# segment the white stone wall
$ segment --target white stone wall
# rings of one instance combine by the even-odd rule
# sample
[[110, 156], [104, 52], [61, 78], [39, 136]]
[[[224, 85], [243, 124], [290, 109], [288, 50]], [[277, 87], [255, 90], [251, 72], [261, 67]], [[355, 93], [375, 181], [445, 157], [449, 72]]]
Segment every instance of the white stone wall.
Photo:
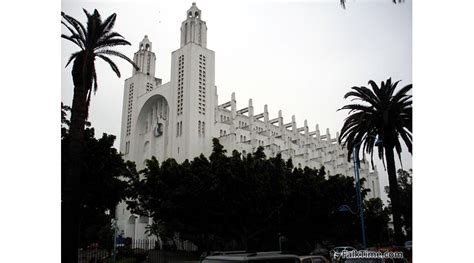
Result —
[[[283, 159], [291, 158], [295, 167], [303, 168], [307, 166], [313, 168], [324, 166], [328, 175], [342, 174], [342, 175], [354, 177], [354, 164], [347, 161], [347, 151], [337, 143], [338, 132], [333, 139], [328, 128], [325, 135], [321, 135], [317, 124], [314, 131], [310, 131], [306, 119], [302, 127], [298, 127], [295, 116], [286, 124], [279, 110], [278, 117], [270, 119], [266, 104], [262, 113], [254, 114], [254, 110], [250, 99], [247, 106], [238, 110], [234, 93], [230, 101], [217, 106], [216, 111], [215, 137], [217, 137], [230, 155], [233, 149], [247, 153], [254, 152], [260, 146], [264, 147], [265, 154], [269, 157], [273, 157], [280, 153]], [[368, 163], [361, 161], [360, 168], [360, 177], [366, 179], [365, 187], [371, 190], [367, 198], [380, 197], [380, 190], [377, 172], [370, 172]]]

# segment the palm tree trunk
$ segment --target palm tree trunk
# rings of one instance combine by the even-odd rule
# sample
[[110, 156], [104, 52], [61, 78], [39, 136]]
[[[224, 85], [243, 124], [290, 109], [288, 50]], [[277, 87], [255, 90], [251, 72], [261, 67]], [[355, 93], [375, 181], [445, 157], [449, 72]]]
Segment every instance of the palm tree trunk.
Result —
[[391, 206], [393, 218], [394, 230], [394, 237], [396, 245], [402, 245], [404, 241], [404, 236], [402, 232], [401, 215], [400, 211], [399, 198], [399, 191], [396, 173], [395, 160], [393, 149], [395, 147], [385, 146], [385, 154], [387, 165], [387, 169], [389, 181], [389, 195], [391, 202]]
[[74, 90], [73, 104], [71, 110], [70, 140], [69, 149], [69, 169], [64, 177], [64, 187], [62, 190], [62, 238], [62, 263], [78, 262], [79, 233], [80, 189], [80, 181], [82, 165], [82, 158], [85, 122], [87, 114], [87, 108], [86, 99], [87, 93], [83, 86], [76, 86]]

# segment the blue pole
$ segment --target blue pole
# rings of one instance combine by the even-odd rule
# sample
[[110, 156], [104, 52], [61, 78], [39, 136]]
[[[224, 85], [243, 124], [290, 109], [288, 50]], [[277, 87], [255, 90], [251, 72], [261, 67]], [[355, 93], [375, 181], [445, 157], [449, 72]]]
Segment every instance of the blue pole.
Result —
[[361, 194], [361, 189], [359, 173], [359, 161], [358, 156], [357, 156], [360, 143], [353, 147], [353, 152], [354, 170], [356, 182], [356, 196], [357, 204], [359, 209], [361, 225], [362, 242], [363, 248], [364, 250], [366, 247], [366, 239], [364, 221], [364, 217], [363, 202]]

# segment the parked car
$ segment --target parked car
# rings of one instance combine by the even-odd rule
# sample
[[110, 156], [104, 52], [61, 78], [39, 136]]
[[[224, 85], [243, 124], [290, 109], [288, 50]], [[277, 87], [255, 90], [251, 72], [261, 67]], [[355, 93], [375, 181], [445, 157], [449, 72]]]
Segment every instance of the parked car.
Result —
[[291, 254], [283, 254], [280, 252], [268, 252], [246, 253], [229, 253], [223, 252], [219, 255], [207, 256], [200, 262], [205, 263], [227, 263], [244, 262], [267, 263], [300, 263], [300, 260], [298, 256]]
[[307, 256], [301, 256], [299, 257], [300, 261], [300, 263], [330, 263], [330, 261], [326, 258], [324, 256], [316, 255], [311, 255]]
[[323, 256], [328, 259], [331, 258], [330, 254], [328, 249], [320, 247], [319, 248], [315, 248], [310, 254], [311, 255]]

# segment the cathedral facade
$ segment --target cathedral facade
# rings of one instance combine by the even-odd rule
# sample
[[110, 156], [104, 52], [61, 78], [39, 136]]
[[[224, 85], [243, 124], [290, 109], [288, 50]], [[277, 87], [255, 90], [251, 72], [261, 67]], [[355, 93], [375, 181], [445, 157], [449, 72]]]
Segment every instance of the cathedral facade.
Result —
[[[347, 151], [337, 143], [338, 132], [333, 138], [328, 128], [322, 135], [317, 124], [310, 130], [306, 119], [302, 126], [298, 126], [294, 115], [290, 121], [285, 122], [280, 110], [277, 117], [271, 118], [266, 104], [262, 112], [253, 108], [252, 99], [239, 109], [234, 92], [229, 100], [219, 104], [215, 79], [215, 52], [207, 48], [207, 23], [201, 19], [201, 10], [193, 3], [181, 25], [181, 35], [180, 48], [172, 52], [171, 71], [170, 81], [164, 84], [160, 78], [155, 77], [155, 67], [156, 57], [152, 50], [152, 44], [146, 35], [139, 45], [139, 49], [134, 55], [133, 61], [139, 66], [139, 70], [134, 69], [131, 77], [125, 80], [123, 102], [120, 149], [126, 160], [134, 161], [139, 169], [144, 168], [145, 160], [155, 156], [160, 162], [172, 157], [180, 162], [203, 154], [208, 157], [212, 150], [212, 138], [217, 138], [230, 155], [234, 149], [244, 154], [254, 152], [259, 146], [263, 147], [266, 155], [270, 157], [281, 154], [284, 159], [291, 158], [295, 167], [304, 167], [319, 168], [323, 165], [329, 175], [341, 174], [354, 177], [354, 164], [347, 161]], [[117, 207], [116, 215], [118, 226], [124, 237], [130, 237], [134, 240], [146, 239], [145, 226], [151, 222], [148, 217], [136, 216], [127, 211], [125, 203]], [[367, 180], [365, 186], [371, 190], [367, 197], [381, 197], [377, 171], [370, 172], [368, 163], [361, 162], [360, 175]]]

